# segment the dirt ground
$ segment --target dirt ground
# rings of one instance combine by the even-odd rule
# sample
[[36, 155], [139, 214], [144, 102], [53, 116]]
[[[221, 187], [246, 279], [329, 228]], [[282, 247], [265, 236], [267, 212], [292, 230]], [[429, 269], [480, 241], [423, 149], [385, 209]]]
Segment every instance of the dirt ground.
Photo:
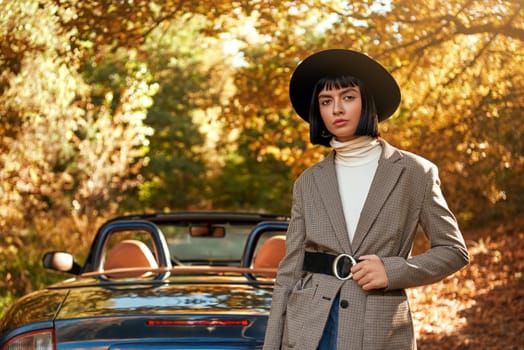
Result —
[[524, 228], [523, 221], [464, 233], [472, 260], [468, 267], [439, 283], [432, 285], [409, 290], [410, 299], [417, 335], [418, 349], [426, 350], [478, 349], [482, 350], [499, 349], [524, 349], [524, 285], [523, 281], [524, 259]]

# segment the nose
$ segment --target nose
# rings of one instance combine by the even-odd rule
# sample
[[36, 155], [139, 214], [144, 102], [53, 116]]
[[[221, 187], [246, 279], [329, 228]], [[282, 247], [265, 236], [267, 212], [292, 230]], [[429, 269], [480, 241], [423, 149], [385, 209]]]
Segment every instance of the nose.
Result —
[[341, 100], [339, 98], [335, 98], [332, 105], [333, 105], [333, 109], [332, 113], [335, 115], [338, 115], [344, 113], [343, 105]]

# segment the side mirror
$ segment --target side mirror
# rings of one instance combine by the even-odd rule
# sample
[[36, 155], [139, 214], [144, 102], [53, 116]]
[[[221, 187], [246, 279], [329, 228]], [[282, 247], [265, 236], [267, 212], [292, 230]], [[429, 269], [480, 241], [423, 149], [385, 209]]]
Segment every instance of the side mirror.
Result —
[[72, 254], [65, 252], [47, 252], [43, 257], [43, 261], [42, 261], [44, 268], [45, 268], [60, 272], [64, 272], [74, 274], [80, 274], [80, 264], [76, 263]]

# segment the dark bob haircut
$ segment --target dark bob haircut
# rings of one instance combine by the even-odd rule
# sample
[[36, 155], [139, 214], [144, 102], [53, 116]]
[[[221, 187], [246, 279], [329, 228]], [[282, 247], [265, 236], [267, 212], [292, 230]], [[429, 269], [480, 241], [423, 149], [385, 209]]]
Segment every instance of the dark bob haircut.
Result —
[[326, 146], [330, 146], [330, 142], [333, 135], [330, 134], [325, 125], [320, 114], [318, 97], [320, 93], [324, 88], [331, 89], [338, 89], [358, 86], [360, 90], [362, 105], [362, 110], [358, 126], [354, 135], [377, 137], [379, 136], [378, 123], [378, 117], [377, 110], [373, 96], [362, 81], [352, 76], [340, 76], [342, 77], [320, 79], [316, 84], [314, 88], [310, 106], [309, 116], [310, 128], [310, 140], [312, 144], [318, 144]]

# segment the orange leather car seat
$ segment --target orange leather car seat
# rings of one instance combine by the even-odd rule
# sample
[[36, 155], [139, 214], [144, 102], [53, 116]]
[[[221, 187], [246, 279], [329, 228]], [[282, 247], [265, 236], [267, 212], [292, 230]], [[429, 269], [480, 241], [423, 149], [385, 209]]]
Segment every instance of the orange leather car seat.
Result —
[[[285, 254], [285, 235], [278, 235], [267, 239], [261, 247], [254, 260], [253, 265], [254, 268], [278, 268], [281, 261]], [[264, 277], [269, 277], [274, 278], [276, 275], [276, 271], [275, 273], [266, 273], [257, 273]]]
[[[137, 268], [141, 267], [146, 268], [158, 268], [158, 264], [150, 249], [149, 249], [145, 243], [137, 240], [123, 240], [115, 245], [110, 251], [105, 260], [104, 269], [107, 270], [121, 268]], [[132, 272], [120, 272], [107, 275], [110, 277], [119, 278], [126, 278], [141, 277], [148, 274], [141, 271], [137, 272], [130, 271]]]

